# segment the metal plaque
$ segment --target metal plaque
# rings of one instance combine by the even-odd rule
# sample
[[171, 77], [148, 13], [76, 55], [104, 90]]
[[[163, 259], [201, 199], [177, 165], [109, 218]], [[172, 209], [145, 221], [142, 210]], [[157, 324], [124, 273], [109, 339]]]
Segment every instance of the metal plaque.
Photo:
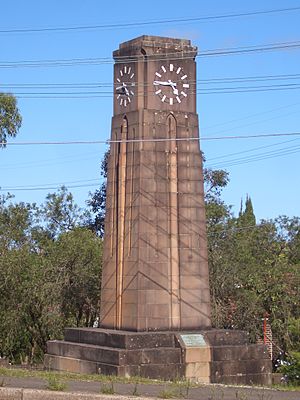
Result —
[[184, 335], [180, 335], [186, 347], [202, 347], [207, 345], [203, 336], [204, 335], [198, 334], [182, 334]]

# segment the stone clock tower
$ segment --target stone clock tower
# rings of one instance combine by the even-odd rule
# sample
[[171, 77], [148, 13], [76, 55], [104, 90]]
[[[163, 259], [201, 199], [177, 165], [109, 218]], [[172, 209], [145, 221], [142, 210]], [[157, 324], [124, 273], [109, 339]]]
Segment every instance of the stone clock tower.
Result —
[[165, 379], [177, 379], [181, 377], [192, 381], [243, 384], [270, 384], [272, 366], [266, 347], [249, 343], [247, 332], [211, 329], [210, 304], [201, 153], [199, 147], [199, 130], [196, 109], [196, 74], [195, 57], [198, 50], [187, 40], [143, 36], [121, 44], [114, 54], [114, 110], [109, 161], [101, 300], [101, 324], [99, 328], [65, 328], [64, 341], [48, 341], [45, 366], [52, 369], [86, 373], [97, 373]]
[[111, 145], [108, 173], [107, 200], [101, 299], [101, 326], [107, 328], [140, 331], [200, 329], [210, 327], [210, 304], [204, 207], [202, 163], [198, 137], [198, 117], [196, 111], [196, 71], [195, 58], [197, 51], [188, 40], [184, 40], [147, 36], [143, 36], [121, 44], [119, 50], [114, 52], [114, 113], [112, 121]]

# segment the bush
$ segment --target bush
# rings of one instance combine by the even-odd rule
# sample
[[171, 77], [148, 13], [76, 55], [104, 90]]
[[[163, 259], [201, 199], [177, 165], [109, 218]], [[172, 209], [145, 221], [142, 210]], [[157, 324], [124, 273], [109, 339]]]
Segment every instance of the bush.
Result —
[[300, 385], [300, 352], [291, 352], [288, 359], [287, 359], [286, 363], [279, 368], [279, 372], [283, 373], [285, 377], [288, 384], [299, 385]]

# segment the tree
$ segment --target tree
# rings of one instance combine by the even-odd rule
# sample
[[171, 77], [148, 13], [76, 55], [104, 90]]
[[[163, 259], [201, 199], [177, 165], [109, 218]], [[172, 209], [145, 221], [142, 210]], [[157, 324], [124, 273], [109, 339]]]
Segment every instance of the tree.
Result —
[[48, 258], [51, 277], [56, 282], [59, 289], [59, 298], [60, 310], [64, 318], [70, 325], [83, 326], [93, 326], [93, 324], [99, 314], [99, 303], [101, 287], [101, 270], [102, 248], [102, 240], [87, 228], [77, 227], [71, 231], [63, 233], [51, 247]]
[[42, 224], [52, 237], [58, 237], [61, 233], [69, 231], [73, 229], [77, 226], [86, 226], [87, 222], [90, 218], [90, 213], [86, 210], [82, 210], [74, 201], [72, 193], [68, 191], [66, 187], [62, 186], [56, 193], [49, 193], [46, 197], [46, 201], [39, 209], [37, 214], [38, 214]]
[[[100, 280], [102, 260], [102, 239], [96, 236], [91, 230], [81, 226], [83, 222], [83, 215], [65, 188], [48, 196], [44, 205], [40, 208], [33, 204], [13, 203], [10, 196], [3, 196], [0, 200], [0, 251], [1, 257], [0, 280], [0, 356], [6, 356], [13, 362], [30, 362], [39, 361], [46, 349], [47, 340], [62, 337], [64, 326], [91, 326], [99, 313]], [[66, 217], [67, 223], [62, 223]]]
[[100, 189], [96, 190], [94, 193], [90, 193], [90, 198], [87, 202], [87, 204], [90, 208], [93, 214], [94, 214], [94, 218], [91, 218], [89, 224], [90, 228], [97, 233], [100, 237], [104, 236], [105, 212], [106, 204], [106, 193], [107, 177], [108, 161], [110, 153], [109, 148], [105, 153], [103, 159], [101, 163], [101, 174], [104, 179], [103, 183], [101, 185]]
[[12, 95], [8, 94], [0, 93], [0, 147], [5, 147], [6, 142], [8, 137], [15, 137], [19, 130], [22, 122], [22, 118], [17, 107], [17, 103], [16, 98]]
[[243, 210], [243, 204], [241, 201], [241, 206], [238, 220], [241, 226], [255, 226], [256, 224], [256, 219], [254, 213], [251, 197], [247, 195], [245, 203], [245, 210]]

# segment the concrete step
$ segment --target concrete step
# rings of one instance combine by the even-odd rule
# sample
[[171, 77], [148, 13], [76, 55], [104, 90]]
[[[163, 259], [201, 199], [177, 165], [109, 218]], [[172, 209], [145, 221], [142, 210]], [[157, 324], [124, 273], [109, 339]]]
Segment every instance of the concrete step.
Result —
[[211, 380], [211, 383], [219, 383], [233, 385], [253, 385], [270, 386], [272, 383], [272, 374], [268, 373], [267, 374], [263, 374], [257, 373], [259, 374], [248, 374], [246, 375], [242, 374], [232, 375], [228, 375], [220, 376]]
[[50, 354], [45, 354], [44, 359], [44, 368], [48, 370], [64, 371], [67, 372], [85, 374], [99, 374], [99, 367], [97, 363], [83, 360], [66, 357], [59, 356]]
[[182, 353], [180, 348], [172, 348], [140, 349], [132, 349], [132, 350], [107, 347], [71, 342], [54, 340], [54, 341], [47, 341], [47, 354], [79, 359], [118, 366], [148, 364], [173, 364], [182, 363]]
[[235, 360], [229, 361], [215, 361], [211, 362], [211, 376], [217, 378], [221, 376], [244, 375], [250, 375], [259, 373], [263, 374], [267, 373], [270, 369], [271, 365], [271, 360], [270, 359], [266, 360], [243, 360], [239, 361]]
[[180, 364], [171, 364], [167, 365], [163, 364], [148, 364], [120, 366], [94, 362], [68, 357], [46, 354], [44, 360], [45, 368], [47, 369], [77, 373], [88, 374], [97, 374], [114, 375], [126, 377], [135, 376], [139, 376], [152, 379], [156, 379], [158, 378], [168, 380], [176, 379], [184, 376], [184, 366]]
[[270, 358], [269, 354], [265, 345], [250, 344], [244, 345], [232, 345], [216, 346], [212, 347], [212, 360], [216, 361], [239, 360], [256, 360], [265, 359], [269, 360]]
[[237, 345], [244, 345], [249, 343], [249, 335], [248, 333], [244, 331], [223, 329], [212, 329], [203, 332], [203, 335], [208, 342], [211, 346]]
[[128, 332], [97, 328], [66, 328], [64, 336], [65, 340], [71, 342], [83, 343], [108, 347], [116, 347], [122, 349], [138, 349], [142, 348], [177, 347], [174, 333], [170, 332]]

